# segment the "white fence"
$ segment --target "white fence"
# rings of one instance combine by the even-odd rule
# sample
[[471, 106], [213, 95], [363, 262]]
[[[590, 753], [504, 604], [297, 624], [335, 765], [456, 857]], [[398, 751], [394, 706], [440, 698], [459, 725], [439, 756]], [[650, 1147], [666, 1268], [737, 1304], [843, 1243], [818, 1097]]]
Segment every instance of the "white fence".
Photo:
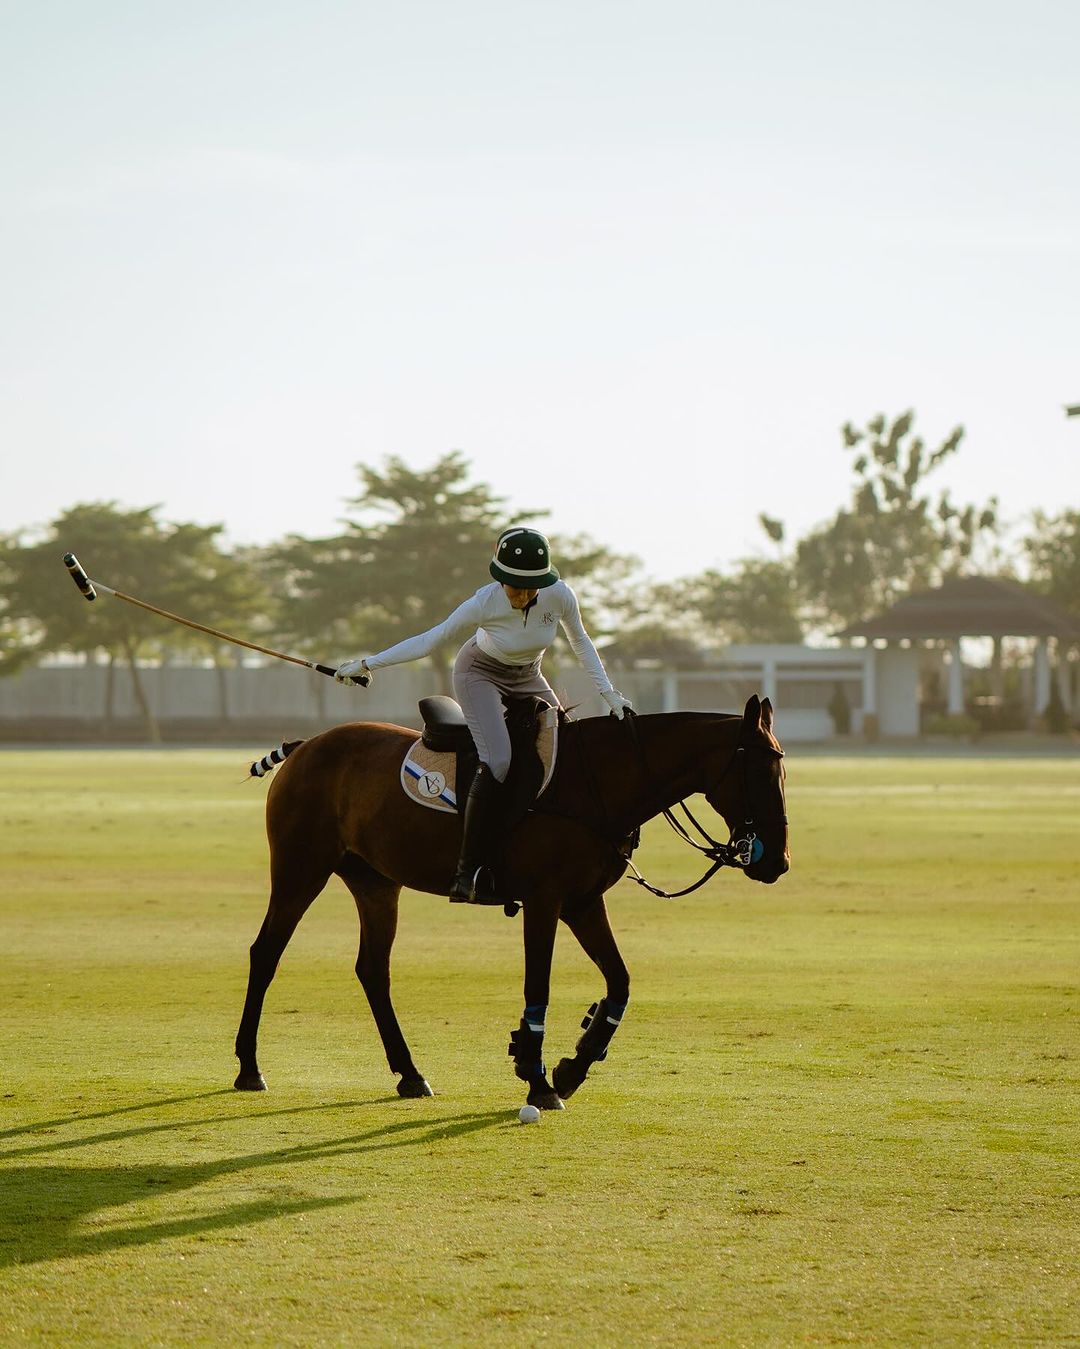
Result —
[[[259, 668], [203, 668], [168, 666], [139, 668], [139, 677], [150, 711], [165, 731], [196, 723], [251, 725], [280, 721], [284, 733], [294, 723], [307, 730], [313, 724], [329, 724], [358, 719], [415, 722], [417, 699], [437, 690], [434, 673], [416, 668], [399, 670], [393, 679], [377, 680], [369, 691], [344, 687], [319, 674], [284, 665]], [[0, 681], [0, 727], [11, 733], [21, 722], [40, 727], [48, 723], [74, 730], [80, 726], [119, 730], [129, 724], [144, 724], [130, 669], [123, 667], [88, 666], [38, 667]]]

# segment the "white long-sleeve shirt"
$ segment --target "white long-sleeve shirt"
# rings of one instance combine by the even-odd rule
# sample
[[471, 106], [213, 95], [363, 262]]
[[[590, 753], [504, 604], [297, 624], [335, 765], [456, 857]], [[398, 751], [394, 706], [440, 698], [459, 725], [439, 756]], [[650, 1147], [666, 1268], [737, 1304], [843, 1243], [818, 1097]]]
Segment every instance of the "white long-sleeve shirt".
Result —
[[568, 584], [561, 580], [543, 589], [524, 611], [513, 609], [501, 583], [493, 582], [480, 588], [441, 623], [422, 634], [406, 639], [375, 655], [364, 658], [367, 666], [373, 670], [422, 658], [444, 642], [456, 637], [460, 642], [473, 633], [482, 652], [507, 665], [529, 665], [550, 647], [561, 625], [578, 660], [603, 694], [613, 688], [595, 647], [582, 624], [577, 596]]

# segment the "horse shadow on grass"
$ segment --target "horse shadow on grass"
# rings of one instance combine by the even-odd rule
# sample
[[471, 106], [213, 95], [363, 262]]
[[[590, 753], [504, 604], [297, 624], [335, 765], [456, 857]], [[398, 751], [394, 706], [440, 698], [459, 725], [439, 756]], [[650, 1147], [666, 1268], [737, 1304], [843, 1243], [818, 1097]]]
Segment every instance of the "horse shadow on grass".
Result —
[[235, 1097], [234, 1091], [229, 1088], [217, 1088], [210, 1091], [167, 1097], [156, 1097], [150, 1100], [124, 1104], [110, 1108], [81, 1113], [73, 1111], [65, 1115], [15, 1126], [0, 1130], [0, 1142], [17, 1136], [42, 1134], [63, 1127], [182, 1104], [203, 1101], [216, 1097]]
[[[80, 1138], [33, 1143], [0, 1152], [0, 1268], [96, 1255], [179, 1237], [213, 1238], [212, 1234], [269, 1220], [354, 1204], [365, 1199], [363, 1192], [299, 1199], [251, 1198], [201, 1214], [155, 1221], [138, 1221], [104, 1214], [152, 1198], [180, 1195], [223, 1177], [256, 1178], [261, 1170], [431, 1145], [509, 1122], [505, 1110], [444, 1116], [398, 1120], [334, 1138], [191, 1163], [141, 1163], [133, 1165], [85, 1166], [32, 1161], [28, 1158], [160, 1133], [166, 1134], [244, 1119], [235, 1112], [87, 1134]], [[52, 1121], [6, 1132], [5, 1137], [34, 1135], [66, 1125], [223, 1094], [217, 1092]], [[400, 1102], [396, 1096], [367, 1102], [344, 1101], [260, 1112], [259, 1118], [309, 1115], [320, 1111]]]

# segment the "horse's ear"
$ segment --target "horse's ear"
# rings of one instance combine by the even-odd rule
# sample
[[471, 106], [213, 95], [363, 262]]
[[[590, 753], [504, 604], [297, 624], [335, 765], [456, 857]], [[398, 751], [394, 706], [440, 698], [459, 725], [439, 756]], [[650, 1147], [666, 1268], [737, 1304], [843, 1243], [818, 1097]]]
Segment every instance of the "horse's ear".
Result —
[[762, 706], [760, 700], [757, 695], [752, 695], [745, 704], [743, 721], [745, 730], [750, 734], [756, 732], [760, 727]]
[[766, 697], [762, 702], [761, 707], [761, 725], [764, 730], [771, 733], [773, 729], [774, 715], [774, 710], [770, 698]]

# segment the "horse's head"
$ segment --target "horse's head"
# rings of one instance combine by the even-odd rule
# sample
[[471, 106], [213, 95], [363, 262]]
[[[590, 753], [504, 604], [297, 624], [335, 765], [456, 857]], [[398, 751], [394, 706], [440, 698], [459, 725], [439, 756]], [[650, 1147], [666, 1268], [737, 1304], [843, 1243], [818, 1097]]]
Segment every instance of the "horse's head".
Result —
[[748, 878], [770, 884], [789, 870], [790, 857], [784, 783], [783, 751], [773, 732], [773, 708], [768, 697], [762, 701], [755, 694], [746, 703], [737, 744], [719, 781], [705, 793], [707, 801], [725, 820], [735, 840], [754, 835], [761, 849], [754, 844], [750, 863], [743, 868]]

